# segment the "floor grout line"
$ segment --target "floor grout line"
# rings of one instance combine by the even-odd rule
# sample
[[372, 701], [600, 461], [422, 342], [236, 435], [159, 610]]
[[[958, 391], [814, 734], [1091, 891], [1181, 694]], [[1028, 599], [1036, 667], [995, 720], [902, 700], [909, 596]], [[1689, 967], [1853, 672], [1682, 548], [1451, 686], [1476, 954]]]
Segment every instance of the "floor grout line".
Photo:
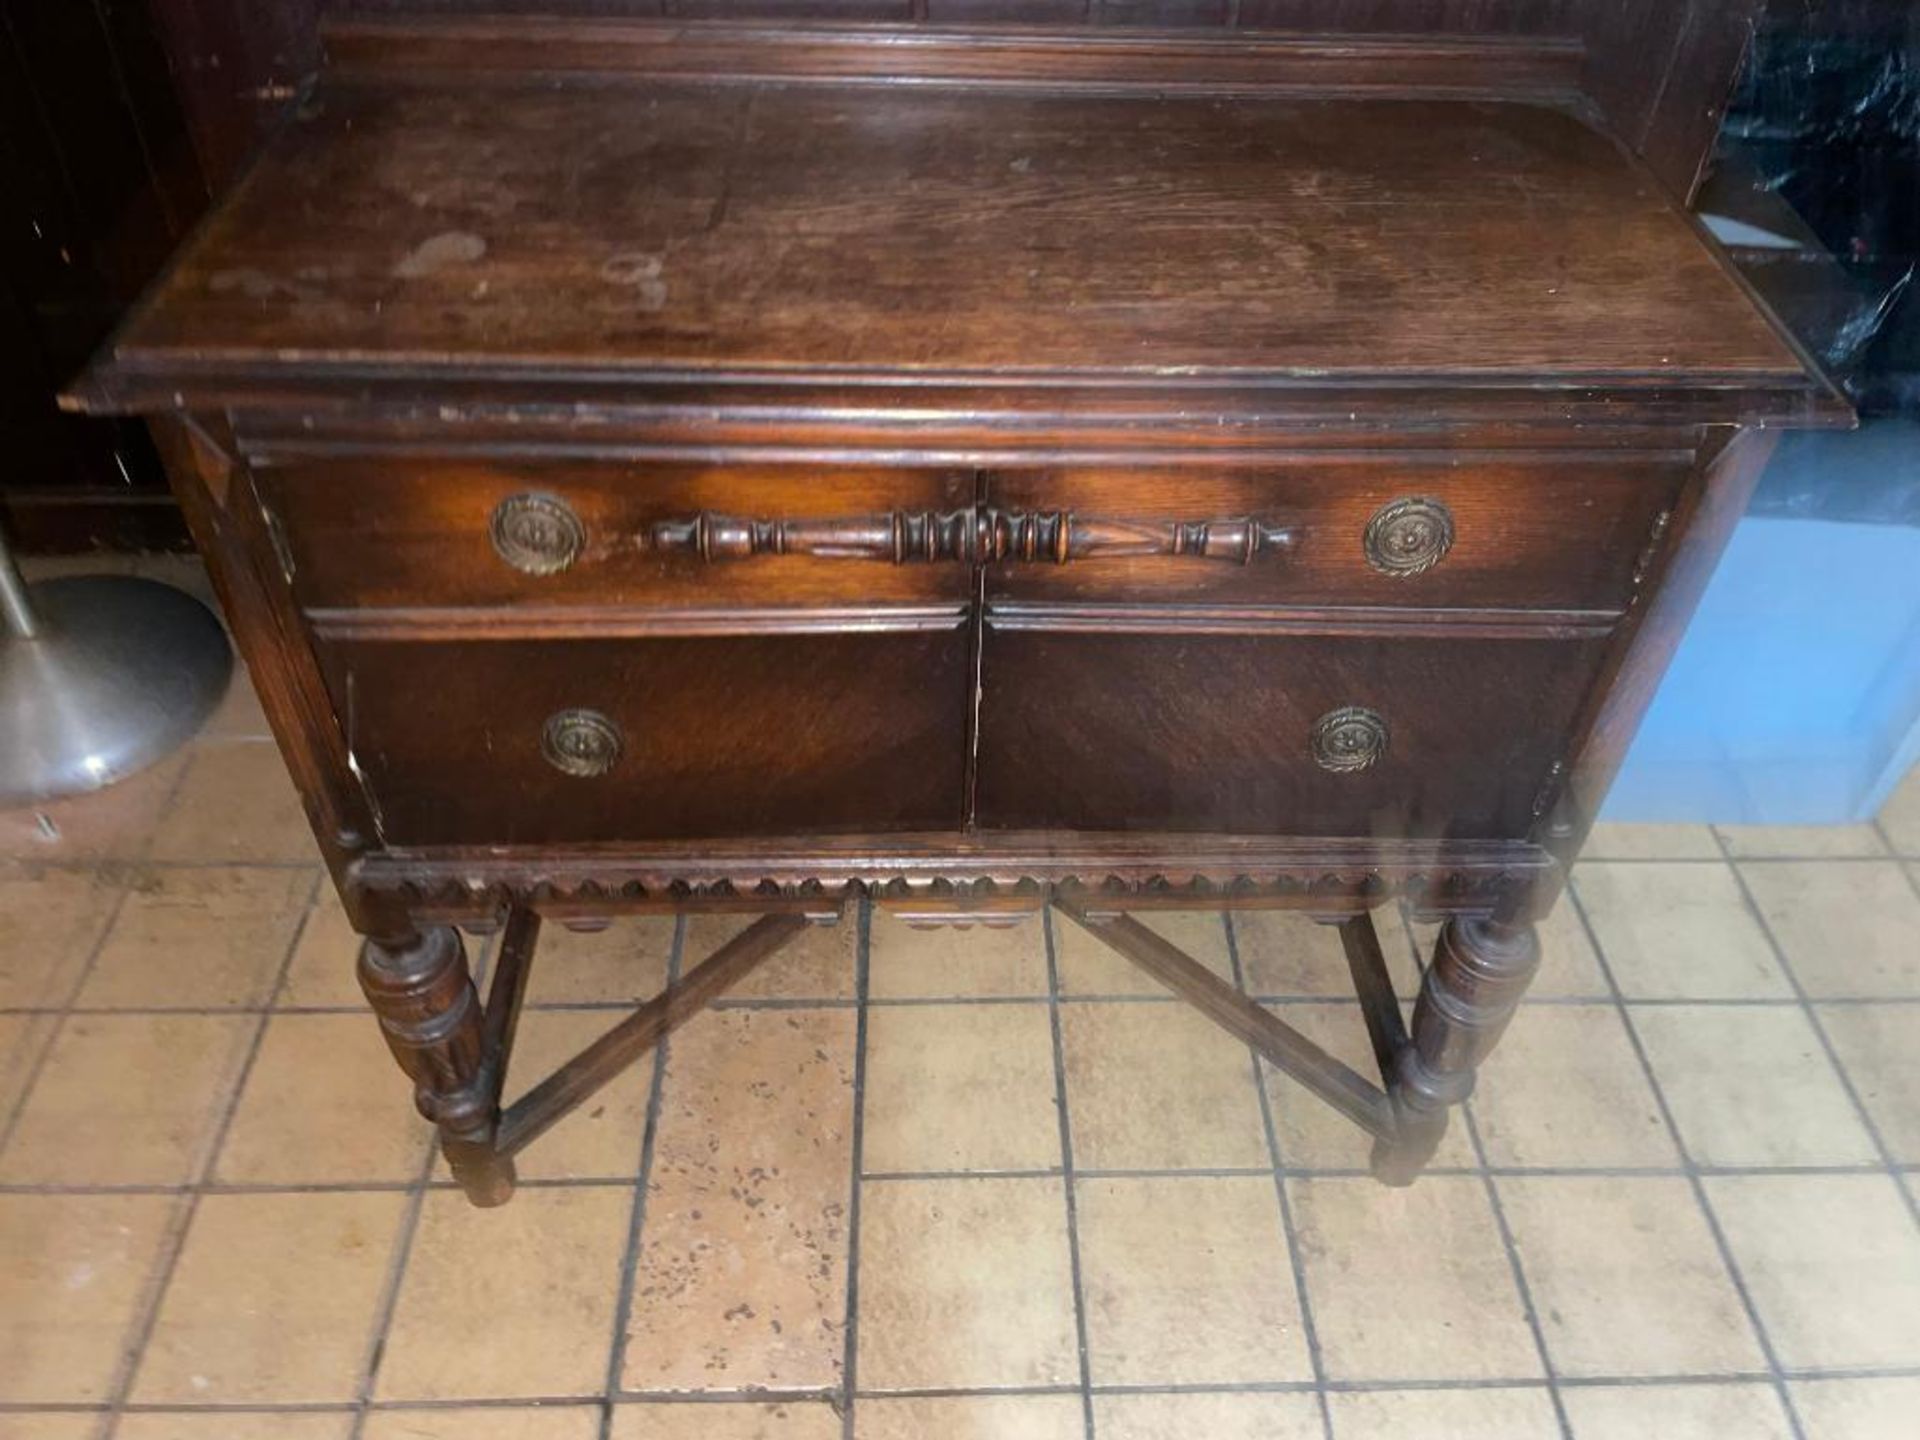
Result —
[[[220, 1105], [219, 1113], [196, 1164], [196, 1187], [188, 1192], [164, 1238], [138, 1308], [138, 1316], [110, 1386], [110, 1403], [101, 1434], [109, 1439], [119, 1429], [119, 1418], [132, 1392], [162, 1308], [196, 1218], [204, 1191], [198, 1188], [213, 1175], [261, 1049], [270, 1017], [264, 1012], [258, 1017], [243, 1057]], [[312, 906], [308, 903], [287, 939], [272, 985], [276, 990], [290, 968]], [[309, 903], [319, 884], [317, 876], [309, 891]]]
[[1572, 905], [1575, 917], [1592, 946], [1603, 976], [1615, 998], [1617, 1012], [1670, 1139], [1682, 1162], [1684, 1177], [1758, 1345], [1774, 1389], [1795, 1440], [1809, 1440], [1784, 1374], [1778, 1351], [1752, 1297], [1751, 1291], [1708, 1195], [1698, 1166], [1680, 1131], [1669, 1102], [1621, 990], [1597, 930], [1575, 891], [1570, 887], [1563, 901]]
[[[100, 1006], [90, 1005], [0, 1006], [0, 1017], [56, 1017], [69, 1015], [131, 1017], [153, 1016], [222, 1018], [266, 1014], [301, 1016], [366, 1015], [364, 1004], [271, 1004], [212, 1006]], [[1787, 996], [1623, 996], [1622, 1003], [1638, 1008], [1798, 1009], [1803, 1001]], [[707, 1008], [718, 1010], [853, 1010], [858, 1002], [842, 997], [761, 997], [717, 1000]], [[922, 1008], [947, 1009], [970, 1006], [1048, 1006], [1049, 997], [982, 997], [960, 996], [875, 999], [868, 1008]], [[525, 1013], [632, 1013], [645, 998], [632, 1000], [536, 1002], [523, 1006]], [[1822, 995], [1810, 1002], [1821, 1007], [1920, 1008], [1920, 996]], [[1248, 998], [1265, 1007], [1344, 1008], [1353, 1002], [1335, 995], [1251, 994]], [[1562, 1008], [1610, 1009], [1616, 1003], [1612, 997], [1566, 995], [1522, 999], [1519, 1009]], [[1059, 997], [1062, 1005], [1103, 1004], [1179, 1005], [1183, 1002], [1172, 996], [1107, 994]]]
[[[1890, 848], [1887, 852], [1875, 854], [1798, 854], [1794, 853], [1739, 855], [1723, 848], [1722, 854], [1662, 857], [1612, 856], [1583, 852], [1578, 858], [1578, 865], [1591, 864], [1708, 867], [1724, 863], [1773, 865], [1806, 864], [1825, 864], [1860, 865], [1885, 862], [1902, 858], [1898, 852]], [[1722, 843], [1716, 828], [1709, 826], [1717, 843]]]
[[[1311, 1296], [1288, 1188], [1284, 1154], [1280, 1144], [1260, 1053], [1249, 1043], [1247, 1048], [1270, 1161], [1270, 1165], [1280, 1214], [1282, 1235], [1294, 1283], [1305, 1343], [1313, 1378], [1315, 1399], [1325, 1440], [1333, 1440], [1333, 1422], [1326, 1387], [1327, 1375], [1323, 1351], [1313, 1313]], [[1235, 988], [1246, 994], [1246, 980], [1232, 912], [1222, 916], [1231, 975]]]
[[1546, 1387], [1563, 1440], [1574, 1440], [1571, 1422], [1561, 1391], [1561, 1381], [1525, 1271], [1525, 1267], [1504, 1208], [1495, 1179], [1488, 1171], [1484, 1141], [1475, 1118], [1463, 1103], [1459, 1114], [1471, 1147], [1479, 1162], [1479, 1176], [1494, 1219], [1496, 1232], [1509, 1265], [1516, 1291], [1544, 1373]]
[[[384, 1361], [392, 1324], [422, 1218], [427, 1194], [431, 1191], [440, 1153], [437, 1133], [430, 1132], [423, 1161], [406, 1187], [406, 1198], [393, 1241], [388, 1273], [384, 1280], [361, 1373], [348, 1440], [360, 1440], [372, 1408], [380, 1368]], [[493, 959], [495, 939], [490, 936], [479, 942], [479, 963], [470, 975], [478, 996]], [[369, 1009], [368, 1019], [379, 1024]]]
[[843, 1316], [842, 1373], [839, 1387], [842, 1440], [855, 1440], [859, 1319], [859, 1265], [867, 1062], [871, 956], [872, 903], [865, 895], [857, 901], [857, 931], [855, 955], [855, 983], [856, 1009], [848, 1200], [846, 1292]]
[[[1901, 1168], [1876, 1121], [1869, 1112], [1818, 1011], [1800, 979], [1788, 953], [1754, 895], [1740, 867], [1729, 854], [1728, 861], [1745, 904], [1769, 944], [1851, 1106], [1916, 1228], [1920, 1228], [1920, 1201], [1911, 1188], [1901, 1182]], [[1725, 851], [1724, 838], [1719, 841]]]
[[[224, 1018], [273, 1014], [293, 1016], [365, 1015], [364, 1005], [104, 1006], [42, 1006], [0, 1006], [0, 1017], [183, 1017]], [[1636, 1008], [1797, 1009], [1803, 1003], [1794, 997], [1625, 997], [1623, 1002]], [[715, 1002], [709, 1010], [855, 1010], [855, 1001], [841, 999], [762, 998]], [[971, 1005], [1044, 1007], [1048, 998], [962, 997], [876, 1001], [871, 1008], [909, 1008], [953, 1009]], [[525, 1005], [525, 1013], [582, 1013], [629, 1014], [643, 1001], [545, 1002]], [[1920, 996], [1824, 996], [1810, 1001], [1817, 1006], [1837, 1008], [1920, 1008]], [[1247, 997], [1266, 1008], [1343, 1008], [1352, 1002], [1332, 996], [1254, 995]], [[1522, 1000], [1520, 1010], [1555, 1008], [1611, 1009], [1615, 1002], [1608, 997], [1552, 996]], [[1062, 1005], [1127, 1004], [1174, 1006], [1182, 1002], [1168, 996], [1061, 996]]]
[[[1664, 1166], [1626, 1167], [1431, 1165], [1421, 1175], [1456, 1178], [1488, 1174], [1497, 1179], [1683, 1179], [1695, 1173], [1706, 1179], [1880, 1177], [1888, 1172], [1882, 1164], [1867, 1162], [1855, 1165]], [[0, 1183], [0, 1195], [57, 1195], [208, 1196], [402, 1193], [414, 1188], [416, 1181], [368, 1178], [329, 1182], [83, 1183], [37, 1182]], [[1078, 1180], [1186, 1179], [1190, 1180], [1258, 1178], [1271, 1174], [1270, 1166], [1240, 1167], [1075, 1169]], [[978, 1180], [1063, 1179], [1061, 1168], [1023, 1170], [945, 1170], [874, 1172], [861, 1175], [862, 1182], [879, 1184]], [[519, 1178], [515, 1190], [632, 1187], [630, 1175], [605, 1174]], [[1321, 1180], [1367, 1178], [1373, 1171], [1362, 1166], [1287, 1166], [1288, 1178]], [[430, 1191], [461, 1190], [460, 1182], [436, 1173], [423, 1186]], [[1899, 1175], [1920, 1178], [1920, 1163], [1896, 1167]]]
[[[1456, 1109], [1476, 1162], [1472, 1172], [1479, 1178], [1495, 1224], [1495, 1228], [1542, 1368], [1544, 1383], [1563, 1440], [1574, 1440], [1571, 1419], [1562, 1394], [1563, 1378], [1559, 1375], [1518, 1246], [1509, 1222], [1472, 1104], [1471, 1091]], [[1427, 959], [1402, 901], [1403, 926], [1424, 991], [1428, 968]]]
[[[619, 1372], [644, 1214], [646, 1179], [666, 1061], [665, 1044], [657, 1051], [638, 1181], [618, 1176], [529, 1180], [525, 1186], [627, 1186], [634, 1196], [605, 1394], [540, 1400], [475, 1398], [440, 1402], [372, 1400], [371, 1394], [427, 1192], [458, 1187], [452, 1180], [437, 1180], [433, 1150], [415, 1181], [280, 1186], [218, 1183], [212, 1177], [275, 1014], [365, 1014], [355, 1006], [133, 1007], [81, 1008], [77, 1003], [132, 892], [123, 883], [63, 1006], [0, 1009], [0, 1014], [46, 1015], [55, 1019], [0, 1133], [0, 1152], [19, 1119], [69, 1017], [94, 1014], [254, 1016], [257, 1022], [196, 1180], [164, 1186], [0, 1185], [0, 1193], [123, 1193], [185, 1196], [171, 1219], [138, 1313], [142, 1318], [136, 1347], [124, 1357], [117, 1399], [105, 1405], [60, 1406], [0, 1404], [0, 1413], [67, 1409], [101, 1416], [110, 1435], [125, 1412], [352, 1413], [357, 1438], [370, 1412], [460, 1406], [549, 1404], [601, 1407], [602, 1433], [610, 1430], [615, 1406], [690, 1403], [729, 1399], [764, 1401], [776, 1393], [819, 1402], [837, 1394], [842, 1402], [844, 1434], [851, 1439], [859, 1399], [905, 1395], [1080, 1395], [1088, 1440], [1094, 1434], [1093, 1396], [1109, 1394], [1313, 1392], [1319, 1401], [1323, 1430], [1332, 1435], [1327, 1393], [1500, 1388], [1545, 1388], [1551, 1395], [1565, 1435], [1570, 1425], [1558, 1391], [1564, 1388], [1651, 1385], [1682, 1382], [1722, 1384], [1772, 1382], [1797, 1436], [1803, 1433], [1785, 1381], [1920, 1376], [1920, 1367], [1792, 1368], [1780, 1364], [1701, 1181], [1722, 1176], [1890, 1176], [1916, 1222], [1920, 1222], [1920, 1197], [1906, 1180], [1920, 1168], [1896, 1163], [1820, 1019], [1819, 1007], [1851, 1005], [1920, 1006], [1920, 998], [1840, 997], [1813, 1001], [1802, 986], [1741, 873], [1742, 867], [1775, 863], [1894, 863], [1919, 894], [1920, 872], [1896, 856], [1735, 857], [1715, 829], [1722, 854], [1683, 863], [1725, 865], [1735, 873], [1747, 907], [1761, 925], [1795, 993], [1789, 997], [1654, 998], [1630, 1001], [1623, 995], [1590, 920], [1569, 889], [1568, 898], [1597, 955], [1611, 996], [1543, 997], [1526, 1001], [1526, 1006], [1612, 1007], [1621, 1017], [1683, 1163], [1675, 1167], [1492, 1166], [1469, 1108], [1462, 1111], [1479, 1164], [1471, 1168], [1435, 1167], [1426, 1173], [1483, 1177], [1547, 1373], [1545, 1378], [1439, 1381], [1328, 1381], [1323, 1374], [1286, 1188], [1288, 1177], [1366, 1176], [1366, 1169], [1290, 1170], [1284, 1163], [1259, 1061], [1253, 1057], [1253, 1072], [1267, 1131], [1271, 1167], [1246, 1169], [1084, 1170], [1073, 1166], [1060, 1016], [1065, 1004], [1179, 1003], [1175, 997], [1152, 995], [1062, 995], [1053, 950], [1051, 913], [1045, 917], [1050, 993], [1040, 996], [935, 996], [874, 999], [867, 992], [871, 909], [862, 901], [855, 997], [744, 999], [716, 1007], [750, 1009], [851, 1009], [858, 1011], [844, 1374], [838, 1390], [712, 1392], [691, 1394], [619, 1389]], [[344, 1405], [140, 1405], [128, 1399], [197, 1217], [199, 1201], [207, 1195], [341, 1192], [404, 1191], [409, 1197], [377, 1323], [360, 1400]], [[1010, 1177], [1064, 1179], [1081, 1374], [1079, 1386], [956, 1389], [949, 1391], [866, 1391], [856, 1384], [858, 1215], [862, 1185], [900, 1180]], [[1260, 1384], [1100, 1386], [1091, 1381], [1074, 1190], [1076, 1180], [1146, 1176], [1204, 1178], [1272, 1174], [1316, 1377], [1312, 1382]], [[1675, 1176], [1687, 1179], [1767, 1360], [1767, 1370], [1716, 1375], [1564, 1377], [1556, 1374], [1499, 1198], [1496, 1178], [1559, 1175], [1593, 1177]], [[953, 1006], [972, 1004], [1048, 1005], [1053, 1034], [1056, 1096], [1062, 1128], [1062, 1164], [1060, 1169], [862, 1173], [867, 1015], [872, 1006]], [[1633, 1023], [1633, 1011], [1663, 1006], [1799, 1008], [1808, 1016], [1860, 1120], [1874, 1141], [1881, 1163], [1841, 1166], [1706, 1166], [1692, 1161]], [[278, 997], [301, 940], [320, 911], [310, 898], [276, 972], [271, 994]], [[528, 1010], [630, 1011], [638, 1002], [588, 1001], [528, 1005]], [[1335, 995], [1254, 997], [1259, 1004], [1337, 1006], [1350, 1004]], [[304, 870], [315, 866], [170, 862], [166, 868]], [[1231, 916], [1224, 918], [1235, 983], [1245, 991]], [[192, 768], [189, 763], [174, 780], [169, 809]], [[677, 925], [671, 966], [678, 963], [684, 917]], [[109, 862], [140, 867], [151, 861]], [[1619, 863], [1674, 864], [1663, 860]]]
[[362, 1366], [349, 1440], [360, 1440], [373, 1400], [373, 1392], [398, 1304], [400, 1291], [411, 1257], [428, 1189], [427, 1181], [435, 1169], [438, 1156], [438, 1144], [429, 1144], [414, 1180], [407, 1185], [402, 1211]]
[[[610, 1344], [599, 1434], [600, 1440], [611, 1440], [615, 1400], [620, 1390], [625, 1367], [635, 1285], [663, 1103], [664, 1091], [672, 1034], [664, 1035], [654, 1050], [645, 1119], [638, 1160]], [[684, 917], [677, 917], [668, 956], [666, 986], [678, 984], [684, 964], [684, 949], [687, 926]]]
[[1920, 897], [1920, 850], [1910, 855], [1894, 846], [1880, 821], [1877, 817], [1874, 824], [1889, 845], [1901, 870], [1905, 873], [1910, 887], [1914, 892], [1916, 897]]
[[1093, 1403], [1085, 1293], [1078, 1224], [1076, 1183], [1063, 1030], [1059, 1005], [1059, 971], [1052, 906], [1042, 909], [1042, 937], [1048, 980], [1048, 1013], [1061, 1163], [1059, 1171], [1063, 1184], [1070, 1281], [1075, 1329], [1084, 1440], [1096, 1440], [1096, 1420]]
[[[621, 1390], [611, 1400], [615, 1407], [637, 1408], [748, 1404], [833, 1403], [839, 1392], [833, 1388], [747, 1388], [701, 1391]], [[373, 1413], [424, 1413], [463, 1409], [594, 1409], [606, 1402], [592, 1393], [375, 1400], [366, 1408]], [[1765, 1370], [1562, 1376], [1555, 1383], [1568, 1390], [1663, 1389], [1676, 1386], [1763, 1386], [1771, 1378]], [[1331, 1394], [1374, 1394], [1548, 1389], [1549, 1381], [1536, 1375], [1480, 1378], [1328, 1380], [1324, 1388]], [[224, 1415], [355, 1414], [355, 1401], [205, 1402], [128, 1402], [121, 1413], [163, 1415]], [[1095, 1384], [1093, 1395], [1222, 1395], [1311, 1394], [1317, 1387], [1312, 1381]], [[900, 1388], [858, 1391], [859, 1399], [1039, 1397], [1080, 1395], [1078, 1385], [1058, 1385]], [[1874, 1366], [1849, 1369], [1788, 1367], [1781, 1373], [1793, 1383], [1920, 1379], [1920, 1366]], [[0, 1401], [0, 1415], [71, 1414], [108, 1416], [106, 1402]]]
[[48, 1012], [54, 1020], [22, 1079], [21, 1088], [0, 1127], [0, 1158], [2, 1162], [65, 1028], [73, 1006], [91, 978], [112, 933], [117, 926], [131, 893], [129, 887], [121, 886], [111, 904], [111, 913], [96, 936], [68, 988], [65, 1005]]

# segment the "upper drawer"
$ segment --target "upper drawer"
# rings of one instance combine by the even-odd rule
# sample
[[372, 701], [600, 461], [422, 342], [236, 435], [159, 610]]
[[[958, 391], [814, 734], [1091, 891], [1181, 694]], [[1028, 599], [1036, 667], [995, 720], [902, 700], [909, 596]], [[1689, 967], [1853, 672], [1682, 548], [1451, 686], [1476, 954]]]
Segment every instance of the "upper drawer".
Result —
[[286, 547], [297, 598], [305, 607], [584, 606], [802, 607], [962, 600], [971, 592], [965, 564], [892, 563], [895, 545], [913, 542], [912, 524], [971, 511], [974, 481], [965, 471], [568, 461], [347, 456], [261, 467], [258, 480]]
[[1042, 543], [994, 563], [986, 579], [989, 599], [1064, 602], [1172, 601], [1223, 604], [1590, 609], [1624, 609], [1638, 564], [1688, 470], [1680, 461], [1577, 453], [1549, 458], [1323, 458], [1244, 469], [1065, 469], [994, 474], [988, 481], [989, 502], [1016, 541], [1039, 529]]

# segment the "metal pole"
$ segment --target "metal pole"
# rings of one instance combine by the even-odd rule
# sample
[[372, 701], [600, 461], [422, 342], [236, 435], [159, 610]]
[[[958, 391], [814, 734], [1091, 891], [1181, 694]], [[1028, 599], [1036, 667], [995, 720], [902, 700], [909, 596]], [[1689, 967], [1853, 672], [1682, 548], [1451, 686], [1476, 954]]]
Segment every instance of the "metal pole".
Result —
[[18, 640], [32, 640], [40, 637], [40, 625], [28, 595], [25, 583], [13, 559], [4, 531], [0, 529], [0, 619], [11, 637]]

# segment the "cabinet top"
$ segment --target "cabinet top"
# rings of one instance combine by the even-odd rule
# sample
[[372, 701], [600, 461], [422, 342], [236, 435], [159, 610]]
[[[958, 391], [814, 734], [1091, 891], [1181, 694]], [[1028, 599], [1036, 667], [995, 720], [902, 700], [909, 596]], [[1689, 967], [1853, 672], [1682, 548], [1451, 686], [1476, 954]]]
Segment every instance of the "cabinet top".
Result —
[[1627, 151], [1565, 104], [1464, 95], [1068, 88], [644, 74], [415, 77], [345, 71], [329, 80], [277, 135], [67, 397], [76, 408], [139, 409], [249, 393], [466, 383], [775, 389], [806, 405], [822, 394], [960, 387], [1024, 394], [1258, 392], [1291, 394], [1557, 392], [1616, 402], [1686, 392], [1705, 419], [1817, 419], [1837, 404], [1688, 217]]

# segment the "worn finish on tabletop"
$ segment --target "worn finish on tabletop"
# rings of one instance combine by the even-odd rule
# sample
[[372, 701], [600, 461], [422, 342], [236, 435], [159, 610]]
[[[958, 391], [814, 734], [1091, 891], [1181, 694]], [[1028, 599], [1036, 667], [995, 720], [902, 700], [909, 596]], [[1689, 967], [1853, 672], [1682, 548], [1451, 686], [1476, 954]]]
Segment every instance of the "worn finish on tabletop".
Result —
[[1651, 179], [1575, 116], [1548, 108], [1486, 103], [1317, 97], [1151, 100], [1023, 93], [799, 89], [641, 80], [618, 88], [335, 88], [294, 122], [116, 341], [123, 374], [211, 360], [255, 366], [264, 377], [381, 364], [429, 371], [572, 366], [595, 372], [907, 373], [924, 377], [1061, 371], [1080, 376], [1457, 376], [1639, 382], [1682, 376], [1729, 380], [1799, 377], [1800, 363]]
[[[153, 410], [169, 466], [357, 929], [364, 988], [472, 1198], [504, 1200], [516, 1151], [740, 974], [863, 891], [918, 924], [1010, 924], [1049, 900], [1376, 1135], [1381, 1178], [1412, 1179], [1507, 1021], [1539, 956], [1534, 938], [1771, 441], [1757, 424], [1844, 423], [1847, 413], [1656, 181], [1571, 89], [1561, 51], [1507, 42], [1142, 40], [1064, 51], [1057, 36], [976, 37], [498, 20], [365, 24], [339, 32], [340, 63], [70, 396], [73, 405]], [[579, 924], [638, 909], [762, 911], [767, 916], [503, 1114], [500, 1089], [541, 919]], [[1130, 910], [1290, 906], [1337, 925], [1378, 1060], [1378, 1082], [1349, 1070], [1128, 916]], [[1368, 913], [1394, 897], [1444, 926], [1409, 1028], [1402, 1023]], [[454, 925], [507, 929], [491, 999], [476, 996]]]

